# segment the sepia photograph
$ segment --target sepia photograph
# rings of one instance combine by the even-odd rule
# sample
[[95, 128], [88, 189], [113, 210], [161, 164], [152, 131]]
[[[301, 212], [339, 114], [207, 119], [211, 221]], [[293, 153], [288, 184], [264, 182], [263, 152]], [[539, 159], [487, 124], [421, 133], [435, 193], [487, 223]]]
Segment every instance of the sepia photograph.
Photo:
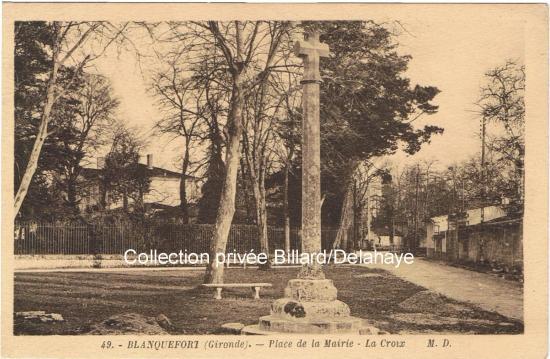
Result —
[[[295, 9], [300, 18], [290, 16], [292, 5], [275, 6], [271, 15], [266, 4], [220, 6], [228, 11], [218, 20], [205, 4], [120, 4], [128, 13], [100, 4], [81, 8], [75, 2], [64, 12], [61, 4], [44, 4], [44, 18], [38, 4], [4, 4], [4, 65], [3, 198], [3, 271], [10, 284], [3, 287], [2, 321], [9, 319], [8, 335], [17, 340], [57, 340], [69, 349], [76, 335], [102, 354], [167, 353], [190, 356], [208, 355], [208, 350], [257, 350], [264, 350], [353, 348], [394, 350], [432, 350], [435, 355], [469, 353], [467, 338], [524, 339], [529, 332], [546, 335], [547, 307], [539, 300], [539, 322], [526, 320], [529, 296], [547, 298], [547, 113], [547, 6], [470, 5], [411, 6], [359, 6], [339, 15], [314, 4]], [[546, 339], [539, 339], [536, 349], [546, 351]], [[524, 286], [538, 281], [538, 292]], [[539, 252], [538, 259], [529, 261], [527, 255]]]

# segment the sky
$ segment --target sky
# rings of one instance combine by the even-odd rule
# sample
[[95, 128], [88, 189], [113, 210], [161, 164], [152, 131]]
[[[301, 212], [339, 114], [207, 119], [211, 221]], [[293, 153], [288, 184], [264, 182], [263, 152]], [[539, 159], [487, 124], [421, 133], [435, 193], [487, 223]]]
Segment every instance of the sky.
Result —
[[[475, 105], [484, 81], [483, 75], [488, 70], [504, 63], [508, 58], [522, 63], [524, 54], [524, 24], [512, 18], [493, 14], [457, 11], [451, 16], [438, 16], [437, 11], [430, 14], [420, 13], [414, 16], [400, 16], [398, 12], [387, 14], [376, 13], [370, 18], [378, 22], [386, 22], [395, 27], [396, 21], [403, 26], [397, 39], [399, 44], [398, 52], [412, 56], [406, 76], [415, 84], [437, 86], [441, 91], [433, 102], [440, 106], [437, 114], [423, 117], [414, 122], [415, 127], [422, 127], [427, 124], [433, 124], [444, 128], [444, 134], [436, 136], [414, 156], [409, 156], [401, 151], [388, 158], [394, 163], [401, 165], [424, 160], [436, 160], [439, 166], [447, 166], [467, 159], [480, 150], [479, 132], [480, 124]], [[129, 125], [139, 129], [146, 138], [159, 115], [153, 99], [147, 92], [147, 79], [132, 53], [115, 54], [110, 52], [107, 57], [96, 63], [96, 70], [111, 79], [115, 94], [120, 100], [119, 117]], [[180, 141], [148, 136], [149, 140], [144, 152], [154, 154], [155, 165], [177, 170]]]

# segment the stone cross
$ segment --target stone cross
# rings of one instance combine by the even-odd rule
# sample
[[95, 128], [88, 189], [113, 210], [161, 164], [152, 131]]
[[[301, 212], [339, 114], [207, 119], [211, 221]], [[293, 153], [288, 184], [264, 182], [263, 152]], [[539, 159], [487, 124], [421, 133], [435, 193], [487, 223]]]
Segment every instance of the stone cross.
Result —
[[[294, 53], [303, 59], [304, 73], [301, 83], [303, 87], [302, 105], [303, 111], [302, 162], [302, 251], [308, 253], [317, 253], [321, 251], [321, 207], [320, 184], [320, 89], [321, 78], [319, 71], [320, 57], [327, 57], [329, 53], [329, 47], [325, 44], [319, 42], [319, 32], [312, 32], [306, 35], [306, 40], [296, 42], [294, 46]], [[321, 267], [316, 262], [304, 267], [298, 276], [301, 278], [320, 279], [325, 278]]]
[[319, 71], [319, 63], [320, 57], [328, 57], [329, 53], [329, 46], [319, 41], [319, 32], [311, 32], [305, 36], [307, 37], [305, 41], [297, 41], [294, 45], [294, 51], [295, 55], [302, 58], [304, 65], [304, 71], [302, 83], [307, 82], [315, 82], [320, 83], [321, 79]]
[[[258, 324], [243, 328], [241, 334], [273, 334], [304, 333], [329, 334], [346, 333], [356, 334], [379, 333], [363, 328], [363, 319], [351, 316], [350, 308], [344, 302], [337, 300], [337, 290], [332, 280], [324, 278], [322, 267], [317, 264], [303, 266], [297, 278], [289, 280], [284, 292], [285, 296], [274, 301], [271, 306], [270, 315], [261, 317]], [[304, 64], [303, 95], [302, 99], [303, 113], [302, 166], [302, 251], [312, 255], [321, 251], [320, 188], [320, 149], [319, 92], [320, 88], [319, 61], [320, 57], [329, 55], [327, 45], [319, 43], [319, 34], [312, 33], [306, 40], [295, 45], [295, 53], [303, 59]]]

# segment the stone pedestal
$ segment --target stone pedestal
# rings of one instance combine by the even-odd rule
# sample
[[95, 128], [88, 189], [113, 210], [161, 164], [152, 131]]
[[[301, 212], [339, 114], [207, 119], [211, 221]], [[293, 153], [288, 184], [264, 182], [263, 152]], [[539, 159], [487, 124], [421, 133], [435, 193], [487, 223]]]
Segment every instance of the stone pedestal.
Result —
[[285, 297], [274, 301], [271, 306], [271, 315], [261, 317], [258, 324], [246, 327], [242, 330], [242, 334], [311, 333], [321, 334], [340, 333], [355, 333], [359, 334], [363, 325], [363, 319], [350, 316], [350, 310], [347, 304], [337, 300], [337, 290], [330, 279], [291, 279], [285, 290]]

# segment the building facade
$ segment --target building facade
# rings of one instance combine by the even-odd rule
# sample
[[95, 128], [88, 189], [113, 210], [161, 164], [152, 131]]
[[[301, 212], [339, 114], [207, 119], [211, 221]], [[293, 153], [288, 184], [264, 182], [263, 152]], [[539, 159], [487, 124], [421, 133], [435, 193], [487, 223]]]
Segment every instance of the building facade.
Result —
[[[180, 205], [180, 192], [181, 174], [164, 168], [153, 166], [153, 157], [150, 153], [147, 157], [147, 163], [139, 163], [143, 168], [144, 172], [150, 181], [149, 187], [147, 192], [143, 194], [143, 202], [145, 206], [158, 208], [175, 207]], [[84, 168], [81, 174], [84, 187], [81, 192], [82, 194], [79, 204], [80, 211], [90, 211], [101, 207], [102, 197], [105, 196], [106, 209], [112, 210], [123, 207], [123, 199], [114, 200], [108, 191], [103, 194], [101, 181], [103, 166], [103, 161], [100, 157], [97, 168]], [[187, 202], [192, 203], [196, 201], [200, 198], [201, 183], [198, 179], [192, 176], [186, 176], [185, 182]]]

